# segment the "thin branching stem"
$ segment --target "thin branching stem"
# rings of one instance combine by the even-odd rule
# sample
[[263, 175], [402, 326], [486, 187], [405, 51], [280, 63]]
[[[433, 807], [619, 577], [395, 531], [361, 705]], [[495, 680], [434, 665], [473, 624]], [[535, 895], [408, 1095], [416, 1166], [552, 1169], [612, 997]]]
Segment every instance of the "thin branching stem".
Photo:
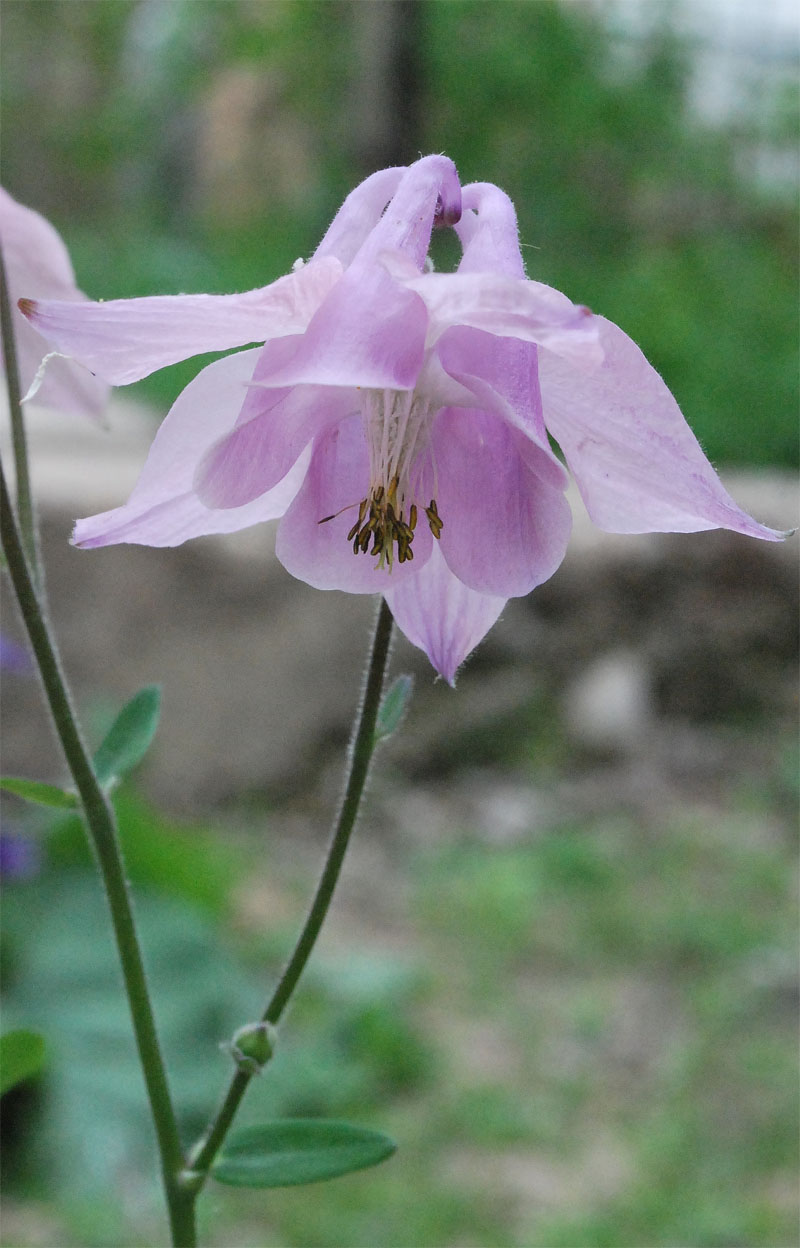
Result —
[[[362, 698], [352, 737], [346, 785], [340, 809], [334, 825], [322, 873], [304, 924], [292, 953], [262, 1016], [262, 1020], [276, 1025], [290, 1000], [314, 947], [330, 905], [352, 831], [356, 822], [376, 741], [375, 730], [389, 654], [392, 628], [392, 615], [385, 601], [381, 598]], [[235, 1073], [218, 1110], [203, 1136], [190, 1154], [189, 1166], [194, 1177], [202, 1183], [225, 1137], [253, 1075], [239, 1068]]]

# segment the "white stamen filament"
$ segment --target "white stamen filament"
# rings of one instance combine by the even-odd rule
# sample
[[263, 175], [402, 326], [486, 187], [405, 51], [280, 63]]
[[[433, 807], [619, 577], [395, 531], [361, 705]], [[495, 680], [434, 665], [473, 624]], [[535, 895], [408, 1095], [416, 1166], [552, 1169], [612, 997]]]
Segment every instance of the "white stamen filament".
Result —
[[421, 482], [424, 454], [428, 446], [436, 407], [413, 391], [367, 390], [361, 392], [365, 430], [370, 459], [370, 479], [368, 495], [359, 503], [358, 519], [348, 534], [355, 554], [362, 553], [377, 556], [377, 568], [392, 567], [395, 555], [400, 563], [413, 560], [412, 544], [419, 510], [424, 512], [434, 537], [439, 538], [443, 523], [433, 497], [427, 506], [422, 498], [417, 505], [416, 494]]
[[402, 506], [414, 502], [410, 477], [413, 465], [427, 445], [435, 412], [428, 401], [413, 391], [362, 391], [362, 399], [366, 434], [370, 457], [370, 492], [382, 485], [387, 492], [394, 478], [398, 478], [397, 499]]

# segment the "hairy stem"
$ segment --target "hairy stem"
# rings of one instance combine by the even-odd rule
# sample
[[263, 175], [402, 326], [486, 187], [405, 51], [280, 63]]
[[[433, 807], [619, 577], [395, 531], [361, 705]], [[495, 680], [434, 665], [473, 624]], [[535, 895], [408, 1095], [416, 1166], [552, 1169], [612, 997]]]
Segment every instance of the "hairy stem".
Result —
[[[304, 924], [292, 953], [262, 1016], [262, 1020], [277, 1025], [295, 989], [314, 947], [330, 905], [352, 831], [356, 821], [375, 745], [375, 730], [389, 654], [392, 628], [392, 616], [386, 602], [381, 598], [363, 694], [352, 737], [346, 786], [340, 809], [334, 825], [322, 873]], [[189, 1166], [198, 1178], [205, 1177], [229, 1129], [252, 1075], [239, 1068], [233, 1076], [221, 1105], [202, 1138], [191, 1152]]]
[[21, 404], [21, 390], [13, 324], [4, 258], [0, 248], [0, 323], [9, 405], [16, 484], [17, 513], [22, 542], [35, 585], [40, 585], [40, 573], [35, 513], [33, 505], [25, 427]]
[[1, 465], [0, 466], [0, 534], [10, 576], [35, 657], [59, 741], [82, 804], [85, 821], [94, 847], [108, 900], [133, 1026], [156, 1133], [174, 1248], [195, 1248], [194, 1203], [181, 1186], [183, 1156], [156, 1029], [117, 833], [115, 818], [109, 799], [98, 782], [73, 710], [58, 656], [34, 587]]

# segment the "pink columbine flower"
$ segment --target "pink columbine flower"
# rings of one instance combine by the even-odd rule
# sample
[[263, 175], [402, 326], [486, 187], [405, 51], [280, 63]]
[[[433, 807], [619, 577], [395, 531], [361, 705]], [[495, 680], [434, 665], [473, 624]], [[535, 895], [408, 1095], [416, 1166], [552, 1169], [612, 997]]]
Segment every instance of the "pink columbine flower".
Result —
[[[384, 594], [401, 629], [451, 684], [458, 666], [496, 621], [509, 597], [524, 595], [552, 575], [564, 557], [571, 527], [566, 470], [549, 446], [548, 431], [558, 440], [594, 523], [614, 532], [693, 531], [722, 527], [773, 541], [780, 535], [754, 521], [728, 496], [659, 376], [624, 332], [549, 287], [525, 278], [513, 205], [503, 192], [488, 183], [460, 188], [454, 165], [443, 156], [429, 156], [404, 169], [388, 169], [370, 177], [348, 196], [310, 262], [262, 290], [231, 296], [181, 296], [81, 305], [23, 302], [25, 313], [44, 335], [110, 382], [123, 384], [192, 353], [264, 342], [205, 367], [179, 397], [157, 434], [140, 479], [125, 506], [78, 522], [74, 541], [83, 548], [126, 542], [165, 546], [279, 517], [276, 554], [291, 573], [318, 588]], [[435, 274], [425, 262], [434, 225], [453, 225], [464, 249], [457, 273]]]
[[[76, 286], [74, 273], [66, 247], [54, 227], [41, 215], [19, 203], [0, 186], [0, 239], [9, 288], [22, 397], [33, 391], [30, 396], [37, 404], [62, 411], [82, 413], [99, 420], [103, 415], [108, 397], [108, 386], [82, 367], [54, 354], [42, 369], [43, 358], [48, 354], [48, 344], [16, 307], [17, 298], [24, 294], [38, 298], [77, 301], [87, 298]], [[0, 355], [0, 373], [4, 370]]]

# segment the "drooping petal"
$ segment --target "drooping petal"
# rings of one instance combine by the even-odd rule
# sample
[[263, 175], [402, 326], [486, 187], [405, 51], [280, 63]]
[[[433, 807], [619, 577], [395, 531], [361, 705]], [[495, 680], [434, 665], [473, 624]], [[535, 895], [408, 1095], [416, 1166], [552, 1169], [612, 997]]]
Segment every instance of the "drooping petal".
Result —
[[390, 254], [383, 259], [387, 268], [406, 289], [418, 293], [423, 300], [429, 316], [429, 325], [426, 346], [433, 346], [448, 328], [458, 325], [469, 326], [500, 336], [513, 337], [542, 345], [580, 365], [591, 367], [602, 358], [593, 315], [587, 308], [573, 304], [566, 296], [541, 283], [487, 273], [424, 274], [416, 278], [404, 277], [398, 266], [394, 266]]
[[411, 643], [424, 651], [437, 671], [450, 685], [454, 685], [457, 669], [498, 619], [506, 603], [506, 598], [481, 594], [462, 583], [448, 567], [435, 542], [430, 557], [414, 577], [385, 593], [385, 597], [398, 626]]
[[259, 369], [258, 384], [278, 388], [297, 385], [339, 386], [384, 389], [408, 389], [414, 386], [423, 359], [427, 317], [424, 304], [418, 296], [395, 283], [383, 267], [378, 265], [367, 266], [357, 271], [354, 263], [346, 272], [314, 317], [303, 335], [293, 337], [291, 343], [274, 341], [267, 344]]
[[560, 462], [551, 450], [544, 422], [538, 375], [537, 345], [509, 338], [501, 338], [467, 327], [453, 327], [442, 336], [437, 348], [437, 354], [442, 368], [478, 401], [471, 403], [451, 403], [447, 406], [480, 406], [495, 413], [528, 438], [537, 449], [542, 474], [556, 485], [565, 488], [566, 474]]
[[338, 423], [358, 408], [357, 397], [348, 389], [308, 386], [300, 386], [276, 391], [250, 388], [249, 394], [261, 397], [262, 411], [245, 422], [237, 422], [236, 427], [206, 451], [195, 474], [194, 489], [207, 507], [226, 508], [242, 506], [276, 485], [286, 474], [308, 444], [327, 428]]
[[302, 487], [280, 523], [276, 544], [277, 556], [291, 574], [319, 589], [337, 589], [354, 593], [382, 593], [408, 579], [429, 558], [433, 539], [428, 529], [420, 523], [413, 544], [414, 561], [401, 564], [395, 561], [391, 570], [378, 570], [376, 558], [368, 554], [355, 554], [346, 536], [357, 520], [359, 502], [366, 497], [369, 486], [369, 463], [362, 416], [348, 418], [316, 439], [309, 469]]
[[229, 349], [303, 331], [317, 309], [341, 277], [342, 265], [331, 255], [304, 266], [264, 288], [234, 295], [181, 295], [78, 304], [22, 299], [19, 306], [32, 325], [62, 352], [76, 359], [102, 378], [115, 385], [129, 384], [167, 365], [204, 352]]
[[156, 436], [139, 479], [126, 505], [76, 522], [74, 541], [80, 547], [96, 547], [126, 542], [157, 546], [173, 546], [198, 535], [232, 532], [282, 515], [300, 486], [308, 464], [307, 453], [273, 489], [244, 506], [225, 510], [207, 509], [192, 488], [198, 462], [208, 448], [234, 423], [258, 353], [257, 349], [224, 358], [204, 368], [179, 396]]
[[381, 170], [369, 176], [350, 193], [337, 213], [314, 254], [315, 259], [333, 254], [345, 266], [349, 265], [369, 233], [379, 220], [385, 207], [396, 191], [405, 172], [405, 168], [401, 166]]
[[443, 556], [452, 572], [466, 585], [480, 593], [508, 597], [525, 595], [552, 575], [563, 560], [571, 530], [571, 511], [564, 495], [566, 473], [557, 485], [537, 474], [518, 451], [517, 442], [525, 440], [490, 412], [447, 408], [437, 416], [433, 441], [438, 480], [437, 491], [438, 510], [443, 522], [440, 543]]
[[[24, 295], [75, 302], [83, 301], [87, 297], [76, 287], [73, 269], [66, 247], [54, 227], [41, 215], [19, 203], [0, 187], [0, 239], [7, 273], [22, 398], [26, 395], [35, 379], [43, 359], [50, 351], [48, 344], [25, 319], [17, 307], [17, 300]], [[37, 405], [67, 412], [75, 412], [98, 420], [103, 414], [108, 399], [108, 387], [79, 366], [62, 359], [49, 360], [35, 399]]]
[[543, 349], [539, 353], [539, 372], [546, 425], [562, 447], [592, 521], [604, 530], [623, 533], [655, 531], [692, 532], [721, 527], [768, 540], [778, 540], [781, 535], [751, 519], [730, 497], [699, 445], [668, 388], [633, 341], [611, 322], [597, 317], [605, 362], [590, 373], [572, 368], [567, 361]]

